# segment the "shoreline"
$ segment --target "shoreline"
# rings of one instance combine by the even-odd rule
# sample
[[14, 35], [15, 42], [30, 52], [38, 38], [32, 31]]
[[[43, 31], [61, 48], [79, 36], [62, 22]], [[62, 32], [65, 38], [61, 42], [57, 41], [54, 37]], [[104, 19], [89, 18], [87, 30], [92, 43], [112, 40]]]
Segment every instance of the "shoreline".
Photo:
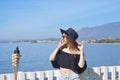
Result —
[[[56, 40], [38, 40], [32, 41], [30, 40], [26, 41], [22, 40], [24, 41], [11, 41], [3, 42], [5, 41], [0, 41], [0, 43], [58, 43], [60, 41]], [[99, 44], [105, 44], [103, 43], [108, 44], [110, 43], [111, 44], [120, 44], [120, 41], [112, 41], [114, 42], [108, 41], [104, 41], [100, 42], [96, 40], [85, 40], [81, 41], [79, 40], [76, 42], [80, 43], [78, 42], [85, 44], [83, 43], [92, 44], [90, 43]]]

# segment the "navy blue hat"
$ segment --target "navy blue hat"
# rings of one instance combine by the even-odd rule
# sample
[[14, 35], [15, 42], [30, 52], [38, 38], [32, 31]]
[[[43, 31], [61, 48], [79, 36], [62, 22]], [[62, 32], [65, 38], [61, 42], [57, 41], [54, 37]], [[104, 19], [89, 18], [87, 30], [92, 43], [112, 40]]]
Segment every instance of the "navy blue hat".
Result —
[[61, 33], [63, 34], [63, 33], [67, 34], [71, 41], [75, 44], [77, 43], [76, 40], [78, 37], [78, 35], [76, 31], [72, 28], [68, 28], [67, 30], [60, 29]]

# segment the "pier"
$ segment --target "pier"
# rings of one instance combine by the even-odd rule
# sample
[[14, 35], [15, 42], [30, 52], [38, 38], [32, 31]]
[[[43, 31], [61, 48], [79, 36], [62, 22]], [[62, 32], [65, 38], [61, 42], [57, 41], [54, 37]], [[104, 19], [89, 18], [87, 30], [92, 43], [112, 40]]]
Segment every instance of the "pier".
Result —
[[[81, 74], [80, 75], [81, 80], [120, 80], [120, 66], [99, 66], [101, 67], [97, 67], [87, 68], [85, 72]], [[46, 71], [42, 71], [26, 72], [18, 71], [18, 75], [17, 80], [59, 80], [60, 72], [59, 70], [48, 70]], [[10, 73], [6, 74], [0, 74], [0, 80], [14, 80], [14, 76], [13, 73]]]

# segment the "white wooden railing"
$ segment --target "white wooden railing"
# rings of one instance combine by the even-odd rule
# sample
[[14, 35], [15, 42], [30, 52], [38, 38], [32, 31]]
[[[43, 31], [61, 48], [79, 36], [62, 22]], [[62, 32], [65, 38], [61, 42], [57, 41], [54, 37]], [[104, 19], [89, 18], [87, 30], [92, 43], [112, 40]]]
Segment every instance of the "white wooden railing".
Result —
[[[120, 80], [120, 66], [103, 66], [99, 67], [87, 68], [85, 72], [81, 74], [80, 75], [81, 80]], [[19, 71], [18, 74], [17, 80], [58, 80], [58, 78], [60, 75], [60, 74], [59, 70], [51, 70], [47, 71], [42, 71], [28, 72], [23, 72]], [[0, 74], [0, 80], [14, 80], [14, 76], [13, 73], [8, 73], [10, 74]]]

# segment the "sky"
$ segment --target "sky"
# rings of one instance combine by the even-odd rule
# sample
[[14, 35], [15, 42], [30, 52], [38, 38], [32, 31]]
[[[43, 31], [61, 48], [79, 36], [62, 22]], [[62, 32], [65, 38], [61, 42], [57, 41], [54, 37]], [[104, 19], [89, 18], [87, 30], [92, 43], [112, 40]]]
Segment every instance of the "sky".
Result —
[[0, 40], [26, 40], [37, 39], [56, 38], [61, 37], [61, 34], [59, 29], [61, 28], [66, 30], [67, 29], [70, 27], [74, 28], [77, 31], [83, 28], [88, 27], [93, 27], [108, 23], [113, 22], [119, 22], [120, 20], [120, 0], [0, 0]]

